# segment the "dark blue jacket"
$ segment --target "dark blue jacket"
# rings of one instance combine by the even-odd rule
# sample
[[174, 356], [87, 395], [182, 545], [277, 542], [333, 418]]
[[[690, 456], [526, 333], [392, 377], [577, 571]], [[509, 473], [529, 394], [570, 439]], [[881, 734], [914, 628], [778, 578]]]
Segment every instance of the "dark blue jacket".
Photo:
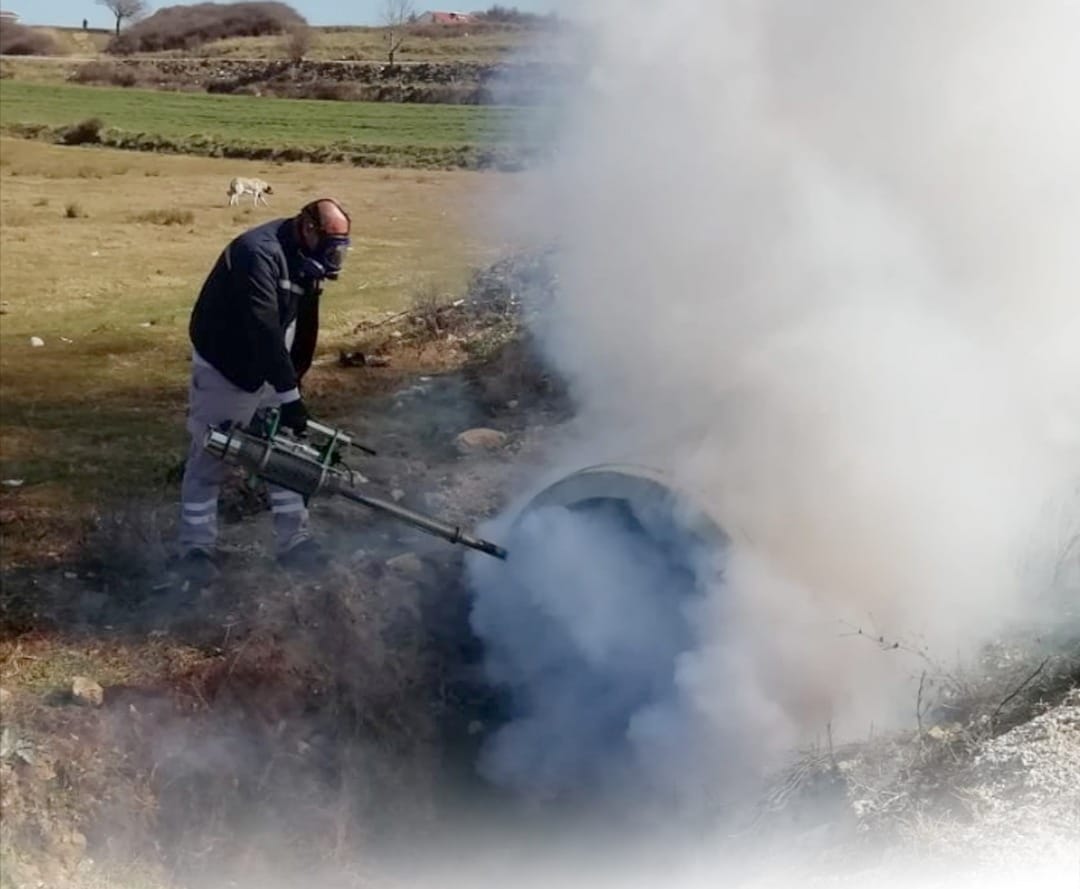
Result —
[[[278, 393], [293, 390], [311, 365], [318, 333], [318, 302], [322, 287], [310, 280], [301, 280], [299, 273], [299, 244], [293, 219], [276, 219], [255, 227], [238, 236], [225, 248], [205, 281], [191, 315], [188, 334], [197, 353], [237, 387], [253, 393], [268, 381]], [[295, 320], [296, 330], [291, 350], [286, 347], [285, 332]]]

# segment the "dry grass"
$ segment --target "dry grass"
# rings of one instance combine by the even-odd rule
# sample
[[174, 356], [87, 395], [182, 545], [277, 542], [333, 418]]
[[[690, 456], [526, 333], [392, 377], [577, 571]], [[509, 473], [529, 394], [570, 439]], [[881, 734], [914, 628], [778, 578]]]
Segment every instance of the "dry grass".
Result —
[[111, 32], [104, 29], [84, 30], [76, 28], [41, 27], [34, 29], [48, 35], [55, 43], [59, 54], [67, 54], [79, 56], [93, 56], [103, 52], [111, 37]]
[[195, 214], [190, 210], [183, 210], [176, 208], [160, 208], [133, 214], [130, 218], [132, 222], [139, 224], [146, 224], [168, 226], [192, 226], [195, 221]]
[[[316, 194], [336, 194], [353, 212], [356, 249], [344, 279], [329, 286], [323, 305], [321, 355], [351, 346], [351, 330], [371, 315], [405, 306], [417, 286], [425, 281], [447, 291], [463, 288], [471, 268], [490, 260], [502, 246], [480, 240], [472, 223], [494, 194], [510, 186], [509, 177], [461, 172], [431, 173], [420, 183], [413, 174], [328, 166], [267, 165], [211, 159], [124, 154], [100, 149], [65, 148], [15, 140], [0, 140], [2, 288], [6, 305], [0, 342], [0, 479], [23, 479], [22, 487], [0, 489], [0, 528], [4, 537], [3, 566], [69, 551], [94, 508], [131, 495], [163, 492], [182, 452], [189, 349], [187, 326], [191, 305], [206, 273], [226, 241], [251, 224], [291, 212]], [[226, 204], [225, 184], [234, 175], [258, 175], [274, 184], [273, 206], [240, 213]], [[146, 207], [197, 217], [197, 226], [173, 225], [165, 238], [131, 219]], [[347, 400], [356, 375], [330, 383], [331, 369], [317, 365], [309, 381], [310, 390]], [[79, 204], [74, 219], [58, 208]], [[43, 338], [45, 347], [32, 347], [30, 337]]]
[[[512, 55], [516, 58], [551, 58], [558, 49], [557, 38], [552, 35], [521, 28], [480, 26], [466, 29], [448, 28], [427, 32], [409, 34], [394, 60], [399, 63], [414, 61], [451, 61], [455, 60], [489, 62], [499, 61]], [[386, 60], [385, 32], [380, 28], [351, 27], [347, 28], [313, 28], [305, 58], [319, 60]], [[212, 57], [255, 58], [286, 58], [290, 55], [288, 35], [232, 38], [209, 43], [188, 54]]]
[[46, 84], [63, 84], [69, 82], [69, 77], [95, 56], [79, 57], [65, 58], [6, 57], [0, 60], [0, 79], [16, 80]]
[[[569, 57], [571, 47], [566, 33], [509, 26], [480, 25], [467, 28], [418, 29], [409, 35], [396, 58], [397, 62], [471, 61], [494, 62], [512, 57], [519, 60], [550, 60]], [[380, 28], [356, 26], [312, 28], [305, 58], [316, 60], [336, 60], [340, 59], [386, 61], [384, 32]], [[292, 50], [290, 35], [284, 34], [216, 40], [192, 50], [179, 50], [147, 55], [221, 57], [252, 59], [289, 58]], [[108, 32], [60, 28], [33, 28], [56, 42], [57, 54], [83, 60], [102, 56], [112, 35]], [[71, 62], [55, 63], [42, 60], [18, 65], [13, 69], [30, 76], [45, 74], [56, 80], [63, 80], [62, 72], [72, 70]]]

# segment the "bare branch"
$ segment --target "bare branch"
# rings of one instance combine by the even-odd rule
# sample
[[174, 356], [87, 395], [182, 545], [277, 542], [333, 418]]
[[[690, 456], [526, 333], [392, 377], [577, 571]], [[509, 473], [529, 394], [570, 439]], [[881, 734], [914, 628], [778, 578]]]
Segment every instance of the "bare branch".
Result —
[[922, 720], [923, 712], [923, 705], [922, 701], [927, 673], [925, 669], [921, 673], [916, 702], [916, 712], [918, 733], [920, 737], [923, 735], [923, 724]]
[[991, 723], [996, 722], [998, 716], [1002, 709], [1036, 678], [1043, 670], [1051, 658], [1048, 655], [1036, 668], [1033, 672], [999, 703], [991, 715], [990, 719]]
[[382, 22], [387, 29], [386, 36], [388, 63], [393, 68], [396, 53], [401, 49], [405, 39], [405, 34], [401, 31], [406, 25], [415, 20], [416, 16], [413, 0], [384, 0], [381, 14]]
[[146, 0], [98, 0], [99, 4], [104, 6], [114, 15], [116, 23], [115, 28], [116, 34], [119, 35], [122, 23], [126, 21], [136, 19], [146, 14], [150, 8]]
[[413, 21], [416, 16], [414, 0], [384, 0], [381, 11], [381, 20], [383, 25], [389, 28], [399, 28]]

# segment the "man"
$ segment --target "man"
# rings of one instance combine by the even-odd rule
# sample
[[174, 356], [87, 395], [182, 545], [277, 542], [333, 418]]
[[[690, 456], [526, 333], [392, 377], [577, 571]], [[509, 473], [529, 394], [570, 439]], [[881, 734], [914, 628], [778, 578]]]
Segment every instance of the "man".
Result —
[[[301, 434], [309, 419], [298, 385], [312, 363], [318, 331], [318, 304], [324, 280], [338, 278], [350, 243], [351, 218], [335, 199], [325, 198], [308, 203], [295, 217], [272, 220], [242, 233], [226, 247], [205, 281], [191, 315], [189, 331], [193, 349], [187, 428], [192, 438], [182, 482], [179, 543], [182, 571], [189, 579], [204, 583], [214, 575], [218, 498], [228, 467], [204, 450], [202, 443], [207, 427], [229, 421], [246, 425], [259, 407], [280, 406], [281, 425]], [[278, 563], [286, 567], [304, 570], [321, 567], [323, 557], [309, 530], [307, 509], [302, 495], [270, 485], [270, 499]]]

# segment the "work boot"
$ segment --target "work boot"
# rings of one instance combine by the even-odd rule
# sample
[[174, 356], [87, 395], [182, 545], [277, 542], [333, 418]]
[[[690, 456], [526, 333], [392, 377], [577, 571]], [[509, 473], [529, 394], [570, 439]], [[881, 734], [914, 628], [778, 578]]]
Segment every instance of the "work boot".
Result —
[[178, 567], [178, 571], [181, 581], [181, 588], [185, 591], [196, 592], [212, 583], [218, 576], [220, 572], [215, 563], [212, 555], [208, 550], [197, 547], [189, 550], [181, 557]]
[[328, 567], [328, 558], [324, 550], [315, 540], [308, 538], [295, 544], [277, 557], [278, 564], [287, 571], [308, 574], [315, 574], [320, 573]]

